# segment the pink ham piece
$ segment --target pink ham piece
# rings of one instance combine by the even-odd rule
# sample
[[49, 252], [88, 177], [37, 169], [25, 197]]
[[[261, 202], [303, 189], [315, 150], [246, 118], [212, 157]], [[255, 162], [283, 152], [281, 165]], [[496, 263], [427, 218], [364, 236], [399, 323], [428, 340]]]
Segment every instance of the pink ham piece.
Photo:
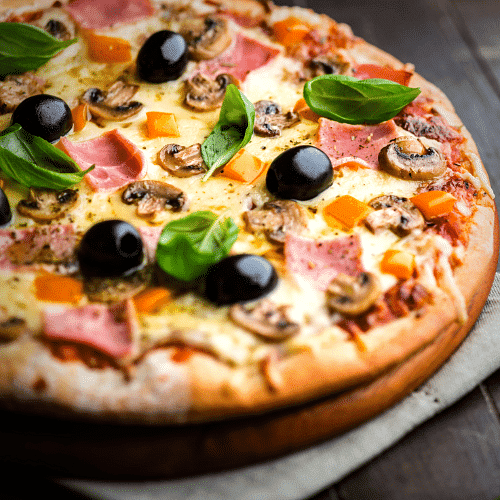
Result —
[[75, 144], [63, 136], [57, 146], [76, 161], [83, 171], [95, 164], [95, 169], [85, 175], [85, 179], [92, 189], [99, 192], [116, 190], [145, 176], [147, 169], [145, 158], [141, 150], [134, 144], [123, 136], [119, 131], [115, 129], [93, 139]]
[[241, 82], [243, 82], [251, 71], [255, 70], [267, 64], [281, 52], [277, 49], [263, 44], [251, 38], [245, 36], [241, 34], [237, 34], [235, 39], [229, 48], [216, 58], [206, 61], [201, 62], [197, 70], [207, 77], [214, 78], [219, 74], [224, 73], [231, 75]]
[[313, 288], [324, 291], [328, 288], [329, 283], [340, 273], [356, 276], [364, 270], [361, 261], [362, 248], [358, 234], [330, 240], [318, 241], [297, 236], [289, 233], [286, 237], [284, 250], [287, 270], [304, 278]]
[[139, 232], [144, 245], [146, 255], [149, 262], [154, 262], [155, 258], [157, 245], [162, 231], [164, 226], [144, 226], [137, 228]]
[[399, 84], [407, 86], [413, 74], [414, 73], [403, 69], [398, 70], [390, 67], [371, 64], [364, 64], [357, 66], [354, 70], [354, 74], [357, 78], [364, 79], [373, 79], [375, 78], [389, 80]]
[[70, 3], [65, 8], [81, 28], [97, 30], [124, 23], [130, 23], [150, 15], [154, 14], [154, 9], [149, 0], [75, 0]]
[[318, 131], [315, 145], [329, 156], [332, 163], [333, 168], [337, 168], [349, 162], [354, 162], [363, 167], [367, 168], [378, 169], [378, 157], [379, 151], [393, 139], [398, 136], [396, 126], [393, 119], [376, 125], [355, 125], [345, 124], [324, 118], [320, 118]]
[[69, 308], [64, 306], [50, 306], [45, 308], [42, 318], [44, 335], [51, 340], [68, 341], [88, 345], [114, 358], [122, 358], [133, 353], [135, 333], [136, 328], [132, 300], [127, 301], [110, 307], [103, 304], [91, 304], [80, 307]]

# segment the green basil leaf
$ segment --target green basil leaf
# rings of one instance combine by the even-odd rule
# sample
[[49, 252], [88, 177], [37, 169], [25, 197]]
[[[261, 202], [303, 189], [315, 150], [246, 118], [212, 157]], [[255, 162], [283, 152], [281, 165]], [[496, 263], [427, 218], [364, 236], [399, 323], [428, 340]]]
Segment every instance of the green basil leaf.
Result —
[[343, 123], [354, 124], [371, 124], [380, 123], [396, 116], [404, 107], [415, 99], [420, 93], [420, 88], [410, 88], [388, 80], [380, 79], [371, 79], [361, 80], [354, 77], [343, 75], [319, 75], [305, 84], [303, 93], [305, 101], [312, 110], [321, 116]]
[[253, 134], [255, 115], [255, 110], [253, 105], [239, 90], [234, 84], [230, 84], [227, 88], [224, 100], [221, 108], [218, 122], [206, 140], [202, 143], [201, 152], [204, 161], [209, 168], [202, 180], [206, 181], [216, 169], [224, 165], [242, 148], [249, 142]]
[[4, 22], [0, 24], [0, 78], [13, 74], [19, 74], [37, 69], [63, 49], [76, 42], [76, 38], [65, 41], [59, 40], [42, 29], [28, 24]]
[[92, 170], [94, 166], [82, 172], [76, 162], [63, 152], [42, 138], [34, 136], [26, 131], [18, 124], [14, 124], [0, 134], [0, 170], [18, 182], [27, 187], [46, 188], [59, 190], [65, 189], [78, 183], [82, 180], [85, 174]]
[[159, 265], [166, 273], [184, 281], [192, 281], [206, 272], [210, 266], [227, 256], [238, 235], [239, 229], [232, 219], [222, 215], [218, 217], [210, 211], [197, 211], [183, 218], [172, 221], [165, 226], [161, 234], [156, 251], [156, 258]]

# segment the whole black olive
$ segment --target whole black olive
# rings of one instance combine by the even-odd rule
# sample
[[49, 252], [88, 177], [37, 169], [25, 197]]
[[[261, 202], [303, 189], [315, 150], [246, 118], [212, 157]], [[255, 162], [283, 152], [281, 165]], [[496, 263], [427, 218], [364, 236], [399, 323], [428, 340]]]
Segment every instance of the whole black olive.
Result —
[[4, 192], [2, 188], [0, 188], [0, 225], [4, 225], [9, 223], [12, 218], [12, 214], [9, 202], [7, 197]]
[[274, 159], [269, 168], [266, 179], [266, 186], [271, 193], [279, 198], [285, 199], [308, 200], [314, 198], [331, 185], [333, 181], [333, 169], [329, 157], [321, 150], [312, 146], [302, 145], [287, 150]]
[[38, 136], [50, 142], [54, 142], [70, 131], [73, 125], [73, 121], [71, 111], [65, 101], [55, 96], [44, 94], [39, 94], [27, 98], [20, 103], [14, 111], [12, 117], [12, 123], [18, 123], [25, 130], [33, 135]]
[[211, 301], [220, 305], [254, 300], [272, 291], [278, 282], [278, 277], [276, 271], [269, 261], [260, 256], [248, 254], [240, 254], [227, 257], [211, 267], [206, 276], [205, 296]]
[[83, 277], [116, 277], [129, 275], [143, 266], [144, 258], [143, 242], [137, 230], [127, 222], [119, 220], [107, 220], [98, 223], [88, 229], [82, 238], [77, 251], [77, 255]]
[[151, 35], [142, 46], [137, 57], [137, 69], [139, 77], [143, 80], [153, 83], [161, 83], [178, 79], [184, 71], [188, 62], [188, 47], [186, 41], [180, 34], [167, 30], [162, 30]]

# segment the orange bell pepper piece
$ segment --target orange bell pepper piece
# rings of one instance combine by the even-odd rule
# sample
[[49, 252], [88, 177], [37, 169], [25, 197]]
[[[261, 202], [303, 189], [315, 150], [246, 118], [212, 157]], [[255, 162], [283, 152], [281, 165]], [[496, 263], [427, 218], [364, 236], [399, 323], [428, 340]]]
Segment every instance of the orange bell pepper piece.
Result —
[[273, 33], [278, 42], [287, 47], [302, 41], [305, 36], [310, 32], [310, 28], [306, 23], [299, 19], [293, 16], [277, 22], [273, 26]]
[[449, 193], [444, 191], [435, 190], [421, 193], [411, 198], [411, 200], [423, 214], [426, 219], [431, 219], [444, 216], [450, 213], [452, 210], [456, 201], [455, 197]]
[[89, 119], [89, 107], [87, 103], [81, 103], [71, 110], [73, 121], [74, 131], [77, 132], [81, 131], [87, 123]]
[[338, 222], [345, 228], [352, 229], [373, 210], [370, 206], [349, 195], [343, 195], [329, 203], [323, 210], [326, 222], [333, 227], [338, 227]]
[[35, 278], [34, 283], [36, 297], [41, 300], [55, 302], [61, 302], [78, 303], [83, 296], [83, 286], [82, 282], [68, 276], [62, 276], [48, 273], [44, 273]]
[[413, 254], [400, 250], [390, 249], [385, 252], [381, 262], [381, 268], [382, 272], [394, 275], [398, 278], [407, 279], [412, 277], [415, 267], [415, 260]]
[[265, 163], [255, 156], [249, 153], [244, 149], [242, 149], [224, 166], [218, 174], [219, 175], [235, 180], [242, 183], [251, 183], [257, 179], [261, 175], [265, 168]]
[[111, 37], [97, 34], [90, 30], [84, 30], [83, 35], [86, 40], [90, 59], [96, 62], [105, 63], [113, 63], [128, 62], [132, 60], [131, 51], [131, 44], [127, 40], [117, 37]]
[[293, 109], [294, 112], [299, 114], [302, 118], [307, 119], [311, 121], [318, 122], [320, 117], [321, 116], [310, 109], [306, 102], [304, 98], [300, 98], [296, 103]]
[[173, 113], [151, 111], [146, 113], [147, 119], [148, 136], [151, 138], [162, 137], [178, 137], [180, 136], [176, 119]]
[[158, 311], [171, 300], [171, 293], [168, 289], [160, 287], [152, 287], [154, 288], [149, 288], [141, 292], [133, 298], [134, 304], [137, 312], [148, 314], [152, 314]]

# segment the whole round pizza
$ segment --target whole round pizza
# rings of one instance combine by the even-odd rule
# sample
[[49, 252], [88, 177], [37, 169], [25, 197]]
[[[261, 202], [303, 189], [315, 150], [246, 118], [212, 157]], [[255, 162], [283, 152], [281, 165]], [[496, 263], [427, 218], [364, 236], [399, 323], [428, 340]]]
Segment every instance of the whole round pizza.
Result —
[[300, 7], [278, 7], [265, 0], [140, 0], [6, 1], [0, 14], [0, 405], [6, 409], [93, 423], [167, 425], [177, 428], [272, 415], [276, 411], [289, 411], [276, 438], [284, 447], [316, 438], [320, 432], [304, 425], [304, 436], [286, 435], [285, 427], [315, 406], [329, 434], [348, 429], [387, 408], [430, 376], [464, 339], [485, 303], [496, 268], [498, 245], [497, 215], [489, 180], [474, 143], [446, 96], [406, 64], [355, 36], [347, 25]]

